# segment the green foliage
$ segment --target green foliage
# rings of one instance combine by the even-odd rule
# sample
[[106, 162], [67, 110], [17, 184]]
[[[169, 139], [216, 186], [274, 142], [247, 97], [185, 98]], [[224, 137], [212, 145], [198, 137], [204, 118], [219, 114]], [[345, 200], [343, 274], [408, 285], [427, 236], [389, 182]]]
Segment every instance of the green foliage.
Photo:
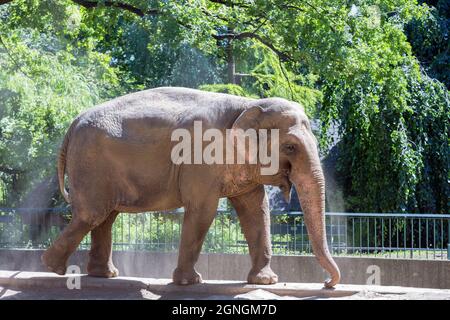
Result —
[[[160, 1], [122, 0], [136, 11], [109, 6], [110, 2], [99, 1], [96, 8], [85, 8], [69, 0], [54, 1], [16, 0], [9, 4], [0, 6], [0, 34], [8, 49], [0, 44], [0, 166], [18, 170], [16, 174], [0, 173], [3, 183], [9, 194], [18, 177], [26, 185], [54, 171], [54, 153], [69, 122], [80, 110], [121, 93], [162, 85], [178, 85], [248, 96], [268, 97], [277, 96], [297, 101], [305, 106], [307, 113], [322, 120], [321, 153], [326, 153], [330, 138], [326, 134], [330, 125], [337, 124], [340, 129], [338, 164], [347, 211], [419, 211], [448, 213], [449, 181], [448, 135], [449, 109], [448, 89], [434, 78], [448, 85], [449, 74], [448, 33], [448, 0], [435, 1], [436, 8], [409, 0], [358, 0], [351, 2], [340, 0], [283, 0], [218, 2], [205, 0]], [[224, 85], [230, 48], [239, 74], [246, 74], [240, 86]]]
[[280, 97], [300, 103], [304, 107], [306, 112], [309, 116], [313, 116], [322, 99], [322, 94], [319, 90], [314, 89], [318, 77], [312, 74], [303, 75], [294, 73], [286, 69], [277, 56], [266, 48], [259, 45], [256, 51], [256, 55], [262, 60], [250, 73], [256, 81], [253, 82], [252, 89], [258, 93], [260, 97]]
[[[330, 62], [343, 64], [339, 75], [322, 73], [324, 80], [323, 92], [325, 97], [321, 117], [325, 124], [324, 129], [334, 120], [339, 124], [342, 138], [339, 147], [338, 171], [342, 177], [347, 210], [362, 211], [391, 212], [395, 211], [448, 212], [448, 204], [446, 199], [450, 196], [447, 184], [449, 163], [448, 154], [448, 135], [449, 105], [448, 92], [443, 85], [429, 78], [422, 73], [403, 32], [398, 17], [388, 18], [380, 21], [380, 27], [374, 30], [365, 28], [366, 24], [363, 12], [361, 17], [356, 17], [348, 21], [352, 32], [351, 44], [345, 48], [345, 54]], [[423, 8], [418, 8], [413, 14], [421, 15]], [[410, 18], [402, 20], [406, 23]]]
[[[54, 174], [56, 151], [67, 128], [75, 116], [82, 110], [118, 93], [115, 89], [118, 82], [115, 72], [108, 65], [108, 58], [98, 53], [93, 52], [88, 56], [75, 56], [65, 51], [53, 52], [47, 48], [56, 44], [57, 39], [43, 35], [34, 34], [31, 30], [26, 29], [22, 31], [1, 35], [4, 46], [0, 48], [0, 67], [2, 71], [0, 75], [0, 162], [2, 167], [6, 167], [21, 173], [14, 183], [9, 175], [2, 174], [0, 178], [7, 184], [9, 190], [27, 190], [43, 178]], [[10, 192], [10, 202], [18, 201], [20, 195]]]
[[[338, 169], [343, 178], [347, 207], [357, 211], [369, 210], [382, 211], [447, 212], [449, 191], [447, 181], [449, 175], [448, 141], [449, 105], [448, 92], [442, 84], [424, 76], [418, 79], [408, 73], [402, 88], [400, 88], [393, 83], [389, 83], [382, 89], [391, 93], [380, 101], [380, 107], [376, 112], [366, 109], [361, 101], [362, 97], [346, 94], [343, 99], [346, 106], [340, 118], [341, 129], [344, 133], [339, 148], [341, 155], [338, 164]], [[407, 91], [402, 109], [396, 102], [400, 89]]]
[[213, 92], [223, 93], [235, 95], [239, 96], [248, 97], [252, 95], [248, 93], [240, 86], [235, 84], [212, 84], [210, 85], [203, 85], [199, 86], [200, 91], [201, 90]]
[[449, 56], [450, 48], [449, 34], [450, 26], [450, 3], [446, 0], [439, 0], [435, 9], [434, 7], [429, 8], [424, 5], [427, 10], [424, 10], [423, 14], [415, 17], [406, 25], [405, 32], [412, 47], [413, 52], [424, 67], [430, 76], [439, 80], [445, 84], [450, 89], [450, 60]]
[[248, 75], [249, 80], [243, 80], [242, 86], [234, 84], [221, 84], [203, 85], [198, 88], [202, 90], [226, 93], [242, 96], [255, 97], [279, 97], [298, 102], [305, 107], [307, 114], [311, 116], [315, 114], [317, 107], [320, 103], [322, 98], [322, 94], [319, 90], [314, 89], [318, 77], [311, 74], [306, 75], [296, 74], [286, 69], [274, 53], [260, 45], [253, 46], [254, 54], [252, 58], [255, 65]]

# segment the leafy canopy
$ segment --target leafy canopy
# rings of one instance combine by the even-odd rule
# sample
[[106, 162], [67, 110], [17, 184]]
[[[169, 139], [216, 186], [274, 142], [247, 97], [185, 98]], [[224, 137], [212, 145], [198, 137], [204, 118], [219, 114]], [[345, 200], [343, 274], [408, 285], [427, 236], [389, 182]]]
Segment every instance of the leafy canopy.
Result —
[[[449, 130], [448, 61], [448, 8], [442, 0], [436, 8], [410, 0], [292, 0], [198, 0], [164, 1], [123, 0], [103, 1], [66, 0], [56, 1], [16, 0], [0, 7], [1, 35], [9, 49], [9, 53], [0, 46], [2, 69], [0, 88], [4, 98], [1, 106], [0, 163], [27, 171], [24, 159], [39, 159], [48, 164], [54, 155], [55, 139], [60, 138], [74, 114], [85, 107], [123, 92], [163, 85], [180, 85], [260, 97], [279, 96], [301, 102], [311, 116], [319, 118], [322, 124], [321, 147], [325, 156], [332, 142], [327, 132], [332, 125], [339, 127], [338, 170], [343, 190], [346, 211], [397, 211], [448, 212], [449, 178], [448, 134]], [[244, 74], [240, 86], [227, 84], [226, 70], [232, 56], [238, 73]], [[40, 168], [30, 161], [29, 168]]]

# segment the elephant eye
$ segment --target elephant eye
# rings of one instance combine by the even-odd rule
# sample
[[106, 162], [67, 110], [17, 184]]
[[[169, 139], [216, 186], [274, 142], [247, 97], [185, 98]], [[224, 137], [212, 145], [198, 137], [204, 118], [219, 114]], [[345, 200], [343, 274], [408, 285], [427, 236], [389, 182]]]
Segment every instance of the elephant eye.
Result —
[[287, 144], [283, 146], [283, 149], [286, 154], [290, 154], [294, 153], [296, 149], [295, 150], [295, 145], [289, 144]]

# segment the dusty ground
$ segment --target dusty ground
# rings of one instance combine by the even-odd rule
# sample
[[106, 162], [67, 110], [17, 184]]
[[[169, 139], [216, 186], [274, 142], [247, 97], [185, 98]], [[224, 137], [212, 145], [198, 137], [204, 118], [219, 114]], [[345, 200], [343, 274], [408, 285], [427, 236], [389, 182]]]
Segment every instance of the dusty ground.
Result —
[[[130, 299], [137, 300], [148, 299], [152, 300], [163, 299], [179, 299], [190, 300], [194, 299], [225, 300], [248, 299], [253, 300], [303, 299], [350, 300], [418, 300], [427, 299], [450, 300], [450, 290], [378, 286], [338, 285], [335, 290], [329, 290], [323, 289], [321, 284], [280, 283], [275, 285], [266, 286], [248, 285], [242, 282], [232, 281], [207, 281], [203, 284], [191, 286], [175, 286], [167, 279], [157, 279], [122, 277], [111, 279], [103, 279], [77, 275], [67, 276], [58, 276], [51, 273], [41, 273], [10, 271], [0, 271], [0, 299], [57, 299], [104, 299], [108, 300], [121, 299]], [[68, 289], [67, 284], [76, 284], [78, 280], [80, 289]]]

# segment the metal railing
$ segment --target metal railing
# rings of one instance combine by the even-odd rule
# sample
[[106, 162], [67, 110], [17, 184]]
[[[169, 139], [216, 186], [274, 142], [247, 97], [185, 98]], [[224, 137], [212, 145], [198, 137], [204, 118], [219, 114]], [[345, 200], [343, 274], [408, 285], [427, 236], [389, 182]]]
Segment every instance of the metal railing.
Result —
[[[417, 259], [449, 259], [448, 246], [450, 235], [450, 215], [434, 214], [372, 213], [335, 213], [327, 212], [326, 217], [326, 228], [330, 250], [333, 255]], [[119, 214], [113, 227], [113, 250], [143, 250], [169, 252], [178, 250], [184, 211], [177, 210], [163, 213]], [[42, 209], [0, 209], [0, 248], [45, 248], [54, 240], [69, 219], [70, 211], [54, 209], [43, 213]], [[279, 212], [273, 211], [271, 217], [272, 253], [282, 255], [308, 255], [312, 253], [302, 212]], [[203, 252], [238, 253], [248, 253], [248, 247], [234, 210], [219, 210], [204, 242]], [[81, 249], [88, 249], [90, 245], [90, 237], [86, 236], [80, 245]]]

